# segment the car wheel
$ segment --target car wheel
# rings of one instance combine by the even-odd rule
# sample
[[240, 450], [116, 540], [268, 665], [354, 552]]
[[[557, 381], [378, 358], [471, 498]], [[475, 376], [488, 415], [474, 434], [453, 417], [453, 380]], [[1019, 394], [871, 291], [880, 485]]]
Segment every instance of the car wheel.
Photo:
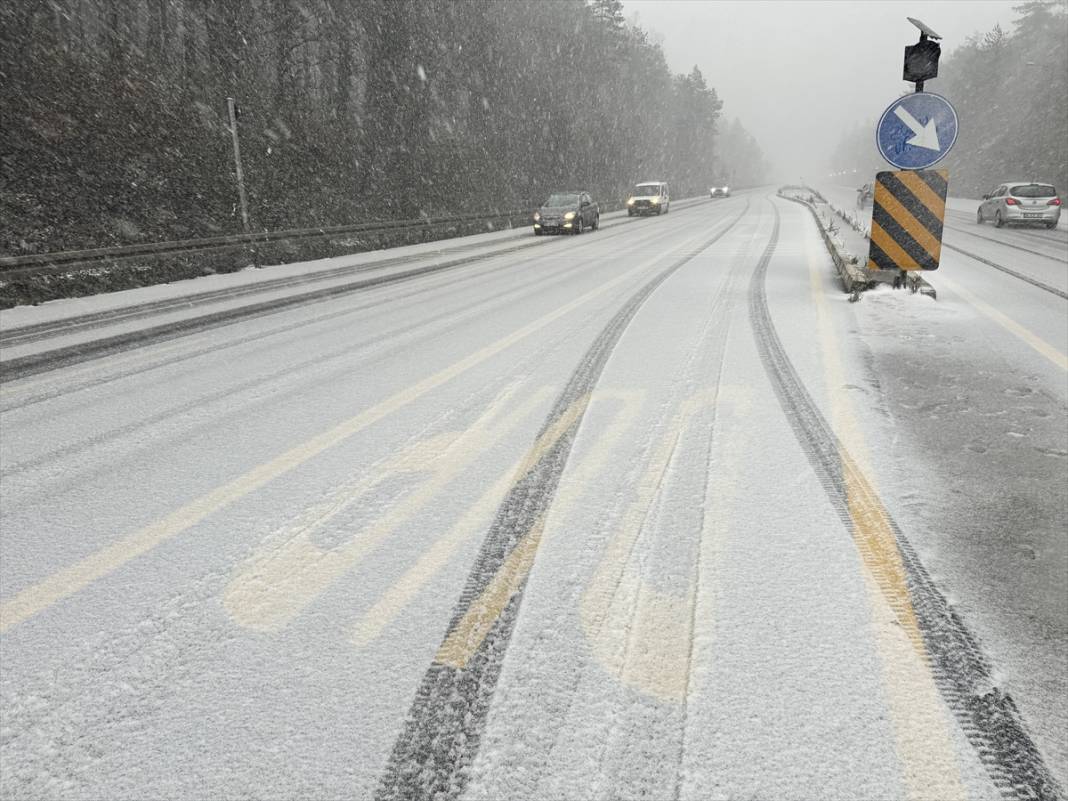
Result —
[[982, 225], [984, 222], [984, 218], [982, 214], [982, 210], [978, 208], [976, 215], [976, 223]]
[[534, 232], [535, 236], [541, 236], [543, 232], [542, 231], [541, 229], [535, 229]]
[[1000, 228], [1004, 227], [1005, 224], [1001, 214], [1000, 210], [995, 213], [995, 227]]
[[1057, 222], [1047, 222], [1046, 224], [1046, 228], [1051, 229], [1051, 230], [1056, 228], [1058, 224]]
[[595, 231], [599, 229], [599, 213], [597, 216], [596, 215], [592, 224], [591, 229]]
[[575, 235], [579, 235], [583, 233], [584, 229], [583, 218], [579, 215], [577, 226], [573, 230]]

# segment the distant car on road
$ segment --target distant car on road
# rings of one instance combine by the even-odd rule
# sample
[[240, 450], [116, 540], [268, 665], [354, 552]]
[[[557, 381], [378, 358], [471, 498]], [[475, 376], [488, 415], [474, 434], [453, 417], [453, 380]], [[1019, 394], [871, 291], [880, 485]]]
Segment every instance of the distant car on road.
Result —
[[533, 226], [535, 235], [540, 235], [545, 232], [554, 232], [580, 234], [586, 229], [595, 230], [599, 227], [599, 206], [592, 199], [589, 193], [581, 191], [554, 192], [533, 216]]
[[637, 183], [627, 201], [628, 216], [654, 213], [658, 215], [669, 213], [670, 199], [668, 183], [659, 181]]
[[1061, 202], [1053, 184], [1031, 181], [1007, 181], [999, 185], [985, 196], [977, 211], [977, 223], [981, 224], [987, 220], [993, 220], [997, 228], [1008, 224], [1038, 225], [1053, 229], [1057, 226], [1061, 211]]
[[712, 187], [709, 190], [710, 194], [710, 198], [714, 199], [718, 197], [724, 197], [722, 198], [730, 197], [730, 187], [725, 185], [724, 186]]

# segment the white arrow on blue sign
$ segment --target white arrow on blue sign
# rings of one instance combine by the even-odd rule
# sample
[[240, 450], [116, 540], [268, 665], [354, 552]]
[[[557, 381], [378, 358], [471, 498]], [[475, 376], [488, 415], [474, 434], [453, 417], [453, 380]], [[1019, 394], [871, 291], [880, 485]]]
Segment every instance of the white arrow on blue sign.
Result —
[[883, 112], [876, 129], [877, 146], [884, 159], [899, 169], [926, 169], [944, 158], [956, 141], [958, 130], [958, 120], [955, 110], [949, 101], [937, 94], [921, 92], [906, 95], [895, 101]]

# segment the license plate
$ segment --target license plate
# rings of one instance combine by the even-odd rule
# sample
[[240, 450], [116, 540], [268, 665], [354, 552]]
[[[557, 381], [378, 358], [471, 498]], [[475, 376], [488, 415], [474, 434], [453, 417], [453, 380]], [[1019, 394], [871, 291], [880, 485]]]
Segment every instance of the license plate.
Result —
[[1040, 218], [1044, 216], [1042, 213], [1024, 213], [1024, 218]]

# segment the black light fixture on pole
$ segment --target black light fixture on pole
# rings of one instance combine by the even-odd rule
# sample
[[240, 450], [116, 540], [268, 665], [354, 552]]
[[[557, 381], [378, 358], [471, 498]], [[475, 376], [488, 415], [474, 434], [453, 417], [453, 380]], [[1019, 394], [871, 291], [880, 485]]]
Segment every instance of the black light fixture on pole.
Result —
[[903, 80], [915, 83], [915, 92], [924, 92], [924, 81], [937, 77], [938, 73], [938, 62], [941, 52], [940, 46], [936, 40], [943, 38], [919, 20], [908, 16], [907, 20], [920, 30], [920, 37], [918, 43], [905, 47], [903, 74]]

